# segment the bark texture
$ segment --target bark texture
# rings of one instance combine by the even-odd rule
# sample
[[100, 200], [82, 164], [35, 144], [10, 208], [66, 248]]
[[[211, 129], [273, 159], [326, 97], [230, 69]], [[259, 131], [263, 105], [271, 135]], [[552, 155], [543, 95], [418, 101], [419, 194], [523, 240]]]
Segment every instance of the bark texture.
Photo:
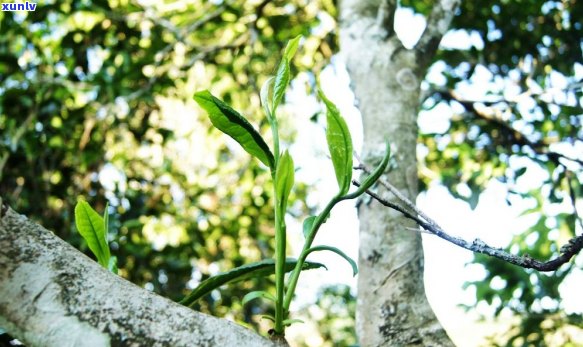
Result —
[[[370, 166], [376, 165], [383, 153], [384, 144], [388, 139], [392, 144], [397, 166], [388, 174], [387, 179], [411, 200], [415, 202], [418, 186], [416, 161], [417, 115], [420, 104], [420, 86], [427, 65], [450, 21], [457, 1], [446, 1], [451, 7], [444, 10], [437, 1], [435, 7], [442, 10], [433, 13], [422, 41], [416, 49], [406, 49], [394, 33], [393, 27], [396, 1], [378, 0], [374, 1], [343, 0], [341, 4], [340, 33], [341, 53], [347, 66], [358, 105], [363, 118], [364, 138], [363, 160]], [[360, 234], [359, 269], [357, 312], [357, 330], [361, 346], [447, 346], [453, 345], [436, 318], [425, 296], [423, 277], [424, 260], [420, 234], [406, 229], [415, 225], [398, 213], [373, 202], [369, 204], [361, 204], [359, 215], [361, 227]], [[395, 197], [384, 195], [391, 201]], [[443, 18], [444, 13], [448, 14], [448, 18]]]
[[121, 278], [110, 273], [44, 228], [34, 223], [10, 209], [2, 208], [0, 212], [0, 326], [28, 346], [58, 347], [111, 346], [274, 346], [278, 345], [232, 322], [196, 312], [145, 290]]

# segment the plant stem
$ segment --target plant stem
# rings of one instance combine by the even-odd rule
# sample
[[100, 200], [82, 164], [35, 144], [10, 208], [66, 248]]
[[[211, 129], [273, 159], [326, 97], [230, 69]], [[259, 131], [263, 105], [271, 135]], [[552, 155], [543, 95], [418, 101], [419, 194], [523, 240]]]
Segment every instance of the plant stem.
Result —
[[302, 269], [308, 255], [308, 250], [310, 249], [317, 232], [320, 227], [328, 217], [333, 207], [339, 202], [346, 199], [344, 197], [336, 196], [330, 201], [316, 219], [306, 239], [298, 260], [289, 280], [288, 289], [286, 293], [284, 304], [283, 306], [286, 311], [288, 311]]
[[[285, 285], [284, 281], [285, 271], [286, 247], [286, 230], [284, 216], [285, 211], [282, 211], [282, 207], [277, 195], [276, 169], [273, 169], [272, 175], [274, 198], [275, 222], [275, 241], [276, 245], [275, 260], [276, 293], [275, 312], [275, 319], [274, 330], [276, 335], [283, 335], [284, 331], [283, 320], [285, 319], [284, 314], [283, 304], [285, 293]], [[280, 155], [279, 148], [279, 143], [278, 124], [274, 113], [271, 118], [270, 124], [273, 136], [275, 158], [275, 168], [278, 167]]]
[[275, 216], [275, 240], [276, 244], [275, 263], [276, 289], [275, 325], [274, 328], [276, 334], [283, 335], [284, 330], [283, 326], [284, 314], [283, 302], [285, 293], [284, 292], [285, 258], [286, 252], [286, 231], [285, 222], [283, 218], [284, 211], [281, 210], [281, 205], [277, 198], [275, 179], [274, 177]]
[[[279, 140], [278, 127], [278, 123], [275, 114], [270, 117], [269, 122], [270, 120], [270, 127], [272, 131], [273, 140], [274, 144], [274, 159], [275, 167], [277, 167], [277, 163], [279, 162], [280, 153], [279, 148]], [[272, 172], [272, 175], [275, 182], [275, 172]]]

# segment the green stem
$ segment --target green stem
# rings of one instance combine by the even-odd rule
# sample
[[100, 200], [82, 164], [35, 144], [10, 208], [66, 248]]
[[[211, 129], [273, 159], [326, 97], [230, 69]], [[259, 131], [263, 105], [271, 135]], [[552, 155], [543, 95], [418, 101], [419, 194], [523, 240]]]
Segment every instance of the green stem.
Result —
[[310, 249], [318, 230], [327, 218], [334, 206], [339, 202], [346, 198], [337, 196], [330, 201], [320, 215], [316, 219], [307, 237], [295, 267], [289, 280], [288, 289], [286, 293], [284, 304], [283, 306], [286, 311], [288, 311], [298, 282], [301, 271], [308, 255]]
[[[273, 139], [274, 145], [274, 153], [275, 158], [274, 159], [275, 167], [277, 167], [277, 163], [279, 162], [280, 153], [279, 149], [279, 145], [278, 124], [274, 114], [270, 120], [270, 125], [272, 132]], [[275, 177], [275, 175], [272, 176]]]
[[[283, 304], [285, 293], [285, 285], [284, 281], [285, 271], [286, 247], [286, 230], [284, 216], [285, 211], [282, 211], [281, 203], [277, 197], [277, 190], [276, 192], [277, 182], [275, 181], [276, 175], [275, 169], [272, 173], [272, 178], [274, 189], [275, 228], [275, 240], [276, 244], [275, 261], [276, 292], [275, 315], [275, 319], [274, 330], [277, 335], [283, 335], [284, 331], [283, 321], [285, 318]], [[280, 156], [279, 145], [278, 124], [275, 115], [272, 115], [270, 124], [273, 136], [275, 159], [275, 168], [279, 167], [278, 166]]]
[[283, 325], [284, 315], [284, 309], [283, 305], [285, 293], [284, 286], [286, 243], [286, 231], [285, 222], [282, 215], [284, 211], [281, 210], [281, 205], [277, 198], [277, 194], [275, 191], [275, 181], [274, 183], [275, 209], [275, 240], [276, 244], [275, 265], [276, 287], [275, 327], [274, 328], [276, 334], [283, 335], [284, 329]]

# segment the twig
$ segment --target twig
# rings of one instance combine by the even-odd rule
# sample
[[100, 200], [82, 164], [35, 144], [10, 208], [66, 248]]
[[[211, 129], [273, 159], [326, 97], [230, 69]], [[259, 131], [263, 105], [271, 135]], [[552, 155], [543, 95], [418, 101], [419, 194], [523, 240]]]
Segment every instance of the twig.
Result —
[[[412, 213], [403, 207], [397, 204], [381, 198], [380, 196], [369, 190], [367, 190], [366, 193], [373, 198], [385, 206], [393, 209], [397, 211], [402, 213], [405, 217], [411, 219], [419, 224], [420, 221], [418, 217], [413, 213]], [[354, 180], [353, 179], [352, 184], [359, 188], [361, 185], [358, 181]]]
[[[566, 263], [583, 249], [583, 235], [577, 236], [569, 240], [567, 244], [563, 245], [560, 250], [560, 255], [553, 259], [545, 262], [534, 259], [527, 254], [523, 256], [514, 255], [502, 249], [490, 246], [478, 238], [474, 239], [471, 243], [459, 237], [452, 236], [446, 232], [439, 225], [420, 210], [409, 200], [405, 197], [393, 186], [389, 183], [383, 180], [378, 181], [390, 191], [405, 205], [414, 212], [409, 211], [405, 208], [397, 204], [382, 198], [368, 189], [366, 193], [383, 205], [401, 212], [404, 216], [415, 221], [419, 225], [432, 234], [437, 236], [458, 246], [473, 252], [485, 254], [524, 268], [531, 268], [540, 271], [553, 271], [558, 269], [562, 265]], [[359, 182], [353, 181], [353, 184], [358, 187], [360, 186]], [[371, 172], [365, 166], [364, 172]]]

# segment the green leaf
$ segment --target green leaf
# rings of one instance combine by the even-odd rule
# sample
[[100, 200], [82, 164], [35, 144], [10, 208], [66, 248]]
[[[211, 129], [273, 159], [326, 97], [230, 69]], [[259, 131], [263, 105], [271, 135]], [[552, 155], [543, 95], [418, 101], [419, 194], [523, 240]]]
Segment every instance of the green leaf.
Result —
[[85, 200], [79, 200], [75, 208], [75, 221], [78, 231], [87, 243], [89, 248], [96, 257], [98, 261], [103, 267], [108, 268], [110, 253], [106, 238], [104, 220]]
[[275, 322], [275, 318], [273, 316], [267, 315], [262, 315], [261, 318], [267, 319], [273, 322]]
[[331, 251], [339, 255], [345, 259], [351, 265], [353, 272], [353, 276], [357, 276], [358, 270], [356, 262], [345, 254], [345, 253], [335, 247], [323, 245], [319, 246], [312, 247], [306, 252], [306, 256], [309, 254], [313, 252], [320, 251]]
[[245, 118], [229, 106], [214, 96], [207, 90], [198, 92], [194, 96], [195, 101], [204, 109], [206, 110], [212, 123], [215, 127], [235, 140], [250, 154], [258, 159], [264, 164], [272, 169], [274, 168], [274, 157], [265, 141], [261, 136]]
[[327, 98], [321, 90], [319, 90], [319, 95], [326, 105], [327, 111], [327, 125], [326, 136], [337, 180], [339, 185], [340, 191], [339, 195], [343, 196], [349, 191], [352, 175], [352, 164], [353, 166], [352, 154], [353, 150], [351, 136], [345, 121], [334, 104]]
[[350, 199], [358, 197], [364, 193], [378, 180], [385, 170], [389, 162], [390, 156], [390, 143], [387, 141], [385, 155], [380, 163], [370, 175], [365, 178], [358, 189], [353, 193], [345, 196], [346, 199]]
[[292, 188], [294, 183], [294, 173], [295, 175], [293, 159], [286, 150], [279, 160], [278, 166], [276, 170], [275, 180], [277, 201], [279, 202], [280, 206], [282, 212], [285, 213], [287, 205], [287, 201]]
[[272, 106], [271, 111], [273, 116], [275, 117], [276, 110], [282, 100], [290, 80], [290, 63], [298, 48], [301, 37], [302, 36], [298, 36], [293, 39], [289, 41], [285, 48], [283, 56], [277, 69], [274, 86], [272, 98]]
[[304, 321], [299, 319], [286, 319], [282, 322], [284, 326], [289, 326], [295, 323], [304, 323]]
[[242, 302], [243, 305], [247, 304], [248, 302], [257, 298], [264, 298], [269, 300], [275, 303], [276, 302], [276, 298], [271, 294], [265, 291], [253, 291], [251, 292], [246, 294], [243, 299]]
[[302, 36], [298, 35], [293, 39], [288, 42], [284, 51], [284, 53], [283, 57], [289, 61], [292, 59], [296, 52], [298, 48], [299, 44], [299, 42]]
[[515, 178], [519, 178], [520, 177], [526, 173], [527, 169], [526, 167], [523, 167], [515, 171]]
[[273, 77], [268, 78], [261, 88], [260, 95], [261, 103], [267, 116], [270, 123], [274, 122], [272, 121], [274, 116], [270, 108], [269, 102], [271, 89], [275, 80], [276, 79], [272, 76]]
[[107, 267], [109, 271], [115, 274], [118, 274], [117, 261], [117, 257], [113, 256], [109, 259], [108, 265]]
[[107, 201], [103, 214], [104, 228], [104, 232], [106, 239], [106, 245], [107, 243], [107, 236], [109, 233], [109, 215], [108, 211], [109, 207], [109, 203]]
[[284, 57], [280, 63], [278, 67], [275, 79], [273, 94], [272, 107], [272, 111], [274, 115], [278, 106], [283, 98], [289, 82], [290, 78], [290, 72], [289, 61]]
[[[108, 244], [107, 239], [107, 235], [109, 235], [109, 203], [106, 203], [103, 216], [104, 224], [105, 236], [106, 240], [106, 244]], [[115, 274], [118, 274], [117, 261], [117, 257], [113, 256], [111, 256], [108, 260], [107, 269], [111, 272]]]
[[[190, 306], [205, 295], [225, 284], [232, 283], [252, 278], [269, 276], [275, 273], [275, 259], [266, 259], [261, 261], [244, 265], [226, 272], [217, 275], [207, 279], [199, 284], [193, 291], [179, 302], [186, 306]], [[304, 262], [302, 270], [322, 268], [326, 268], [323, 264], [314, 262]], [[298, 260], [287, 258], [285, 264], [285, 271], [288, 272], [293, 270]]]
[[310, 216], [306, 218], [303, 223], [303, 231], [304, 237], [306, 237], [307, 238], [310, 232], [317, 217], [315, 216]]

